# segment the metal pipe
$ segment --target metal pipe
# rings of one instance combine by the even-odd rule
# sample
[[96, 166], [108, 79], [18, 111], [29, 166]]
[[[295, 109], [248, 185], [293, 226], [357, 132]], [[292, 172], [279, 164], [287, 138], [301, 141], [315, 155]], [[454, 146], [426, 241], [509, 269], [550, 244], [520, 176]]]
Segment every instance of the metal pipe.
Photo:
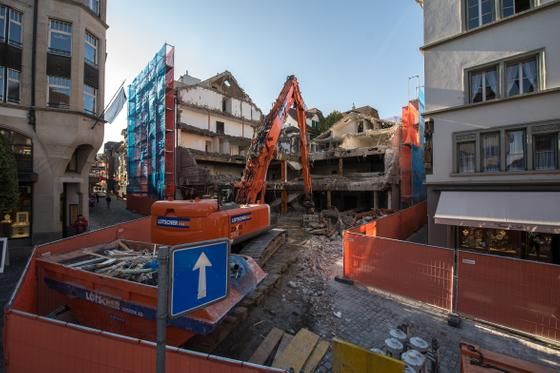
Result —
[[165, 373], [166, 332], [168, 313], [168, 293], [169, 251], [169, 247], [165, 246], [159, 247], [158, 256], [159, 265], [158, 276], [158, 287], [157, 310], [157, 323], [156, 340], [157, 344], [156, 349], [156, 373]]

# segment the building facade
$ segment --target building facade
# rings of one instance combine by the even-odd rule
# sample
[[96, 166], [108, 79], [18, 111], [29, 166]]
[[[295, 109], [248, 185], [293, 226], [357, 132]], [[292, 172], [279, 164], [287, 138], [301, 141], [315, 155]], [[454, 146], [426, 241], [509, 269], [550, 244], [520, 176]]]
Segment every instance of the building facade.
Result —
[[560, 158], [560, 43], [557, 36], [560, 31], [560, 0], [429, 0], [424, 2], [424, 39], [426, 111], [425, 133], [426, 143], [425, 163], [427, 174], [429, 227], [428, 238], [430, 244], [555, 263], [560, 262]]
[[14, 239], [20, 238], [39, 242], [59, 237], [67, 233], [78, 213], [88, 216], [88, 184], [89, 169], [103, 138], [103, 123], [97, 123], [97, 115], [103, 110], [105, 60], [106, 0], [40, 0], [1, 0], [0, 8], [0, 133], [6, 136], [16, 156], [18, 167], [20, 202], [16, 210], [2, 214], [2, 234]]
[[177, 102], [177, 189], [179, 198], [187, 198], [193, 194], [197, 195], [213, 193], [217, 186], [239, 180], [245, 164], [246, 152], [254, 133], [254, 129], [262, 121], [262, 112], [243, 90], [230, 72], [226, 71], [203, 81], [186, 74], [176, 82]]

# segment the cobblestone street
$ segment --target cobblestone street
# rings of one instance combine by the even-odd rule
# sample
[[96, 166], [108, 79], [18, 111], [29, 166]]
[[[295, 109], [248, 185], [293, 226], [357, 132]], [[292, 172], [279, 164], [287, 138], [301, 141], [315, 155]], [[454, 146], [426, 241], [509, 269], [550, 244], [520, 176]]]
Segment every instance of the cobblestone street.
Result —
[[[403, 323], [413, 324], [412, 334], [430, 342], [433, 337], [439, 341], [441, 361], [440, 366], [442, 372], [459, 372], [459, 343], [464, 342], [478, 345], [483, 348], [554, 368], [560, 370], [560, 350], [547, 347], [543, 344], [469, 320], [463, 320], [460, 329], [447, 325], [447, 315], [434, 308], [400, 298], [379, 293], [358, 285], [350, 286], [331, 280], [329, 285], [334, 311], [341, 313], [341, 318], [336, 321], [333, 335], [369, 349], [373, 347], [381, 348], [389, 334], [389, 330]], [[330, 352], [325, 358], [319, 372], [330, 372]]]
[[89, 230], [95, 230], [107, 226], [113, 225], [122, 222], [142, 217], [142, 215], [132, 212], [126, 209], [126, 201], [121, 199], [116, 199], [113, 195], [110, 208], [108, 208], [104, 197], [100, 198], [99, 203], [92, 207], [90, 207], [90, 215]]

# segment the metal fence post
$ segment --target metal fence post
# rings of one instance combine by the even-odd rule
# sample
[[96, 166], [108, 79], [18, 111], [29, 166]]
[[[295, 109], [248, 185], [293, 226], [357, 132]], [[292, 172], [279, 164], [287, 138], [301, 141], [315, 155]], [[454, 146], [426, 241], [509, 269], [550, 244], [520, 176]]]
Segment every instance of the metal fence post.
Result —
[[156, 373], [165, 373], [166, 334], [168, 311], [168, 291], [169, 261], [169, 247], [165, 246], [159, 247], [158, 256], [158, 260], [159, 264], [158, 275], [157, 322], [156, 328], [157, 326], [156, 340], [157, 344], [156, 351]]

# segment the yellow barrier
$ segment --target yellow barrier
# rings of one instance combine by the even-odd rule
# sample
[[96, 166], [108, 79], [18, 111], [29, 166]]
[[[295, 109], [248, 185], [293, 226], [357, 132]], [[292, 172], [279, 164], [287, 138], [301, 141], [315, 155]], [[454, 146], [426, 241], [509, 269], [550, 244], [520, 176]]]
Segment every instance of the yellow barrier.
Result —
[[356, 345], [335, 338], [332, 340], [333, 360], [333, 373], [360, 373], [365, 372], [404, 373], [405, 366], [403, 362], [392, 358], [375, 353]]

